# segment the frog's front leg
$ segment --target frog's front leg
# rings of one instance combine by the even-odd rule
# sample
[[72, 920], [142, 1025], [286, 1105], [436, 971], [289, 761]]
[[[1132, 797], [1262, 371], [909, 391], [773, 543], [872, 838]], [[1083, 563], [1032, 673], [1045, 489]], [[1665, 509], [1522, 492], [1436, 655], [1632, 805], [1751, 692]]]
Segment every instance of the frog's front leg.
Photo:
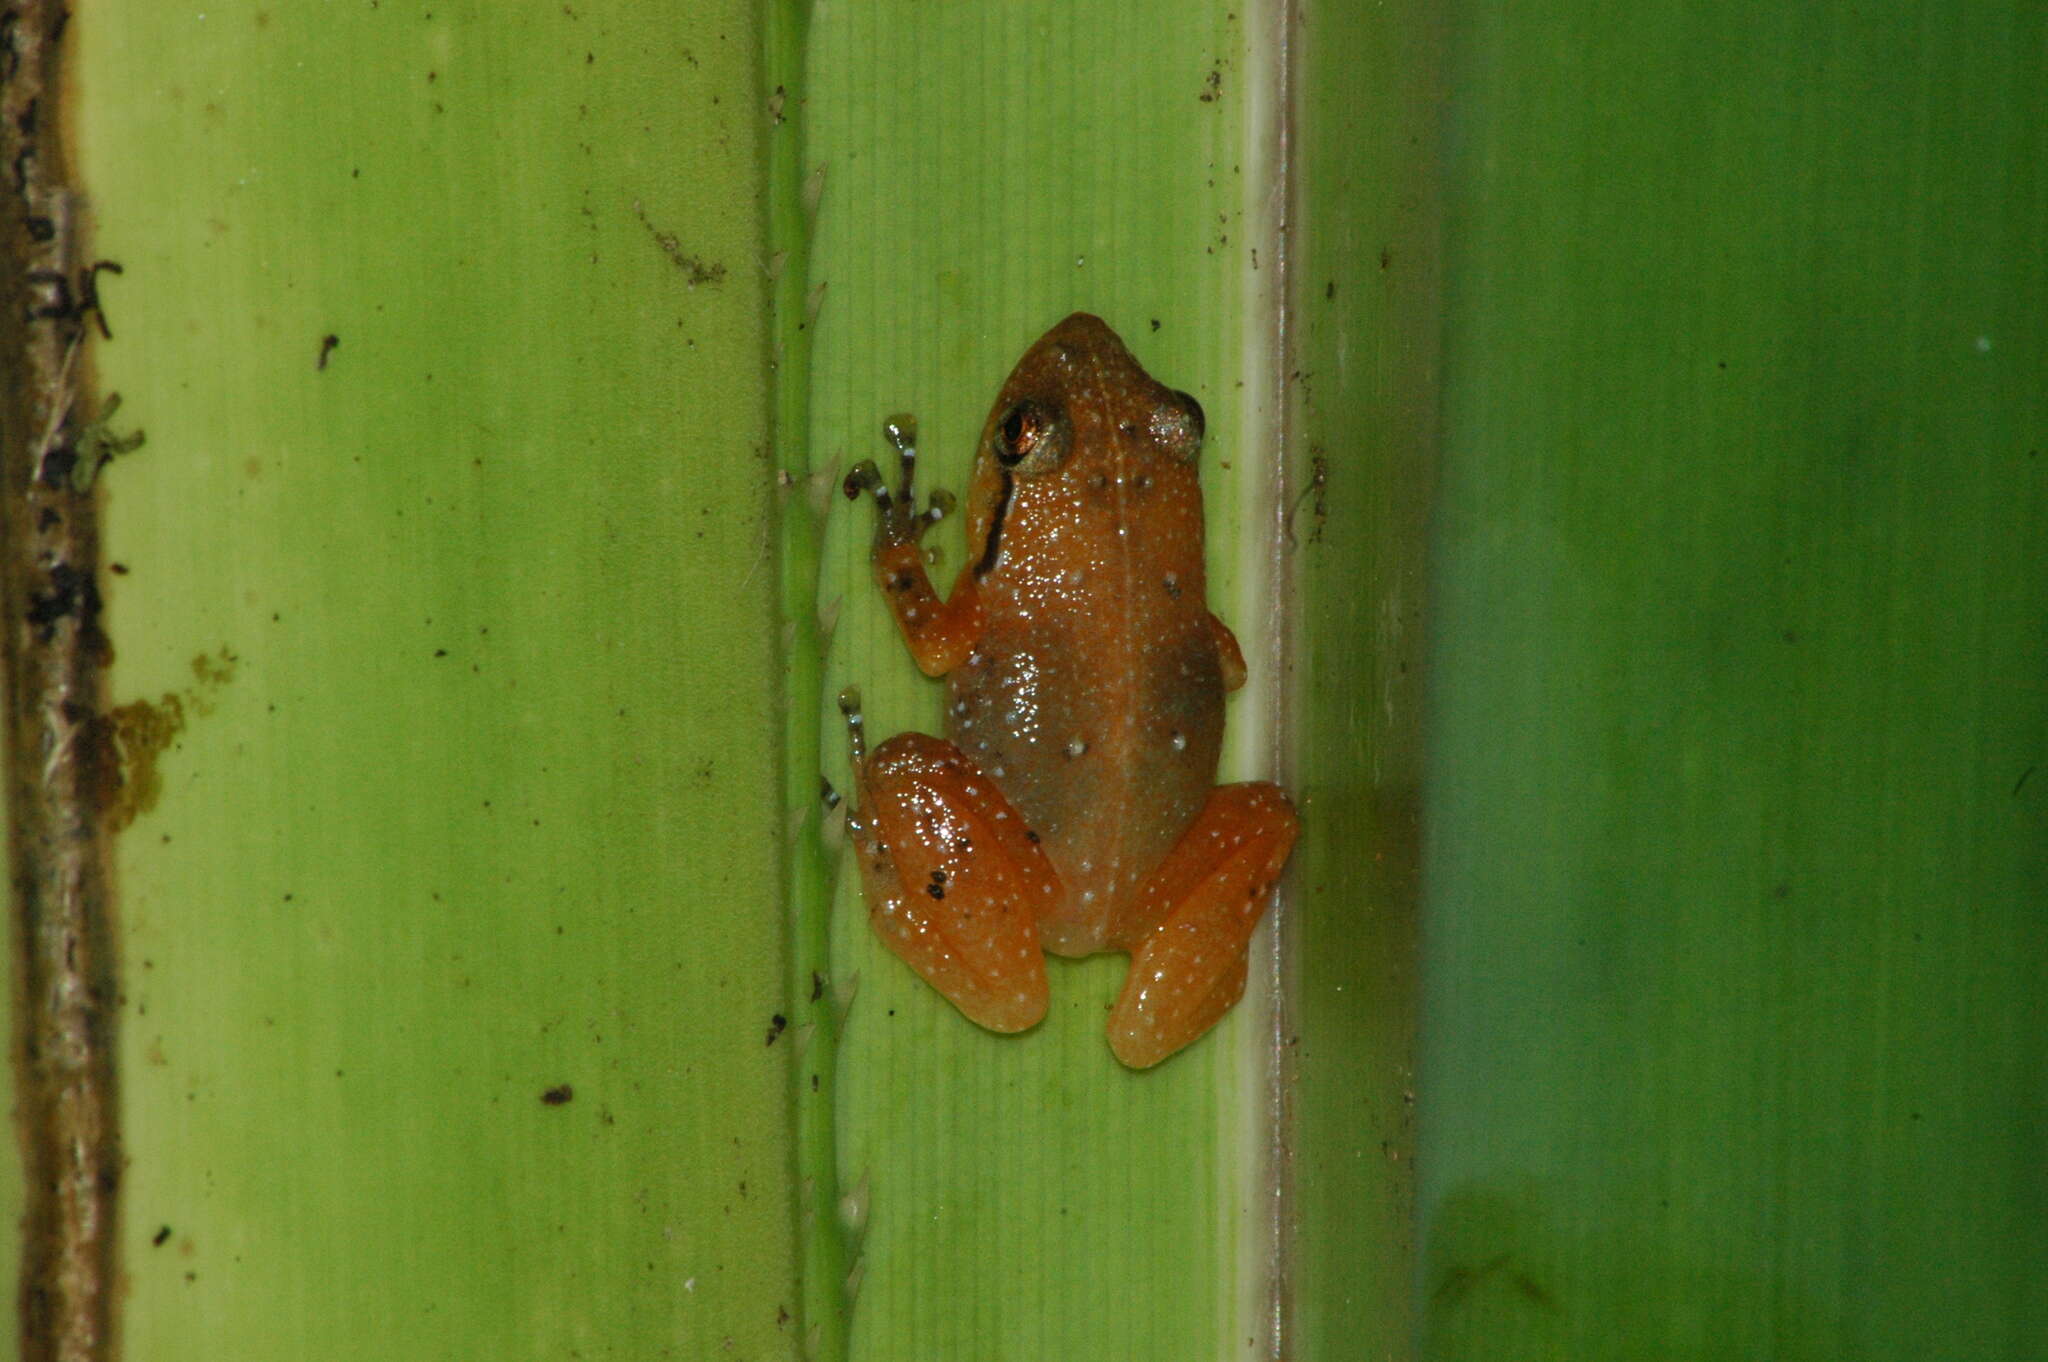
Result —
[[1156, 1064], [1202, 1035], [1241, 997], [1246, 983], [1248, 943], [1296, 838], [1299, 820], [1284, 792], [1270, 783], [1217, 787], [1194, 823], [1141, 888], [1137, 920], [1158, 923], [1141, 941], [1132, 943], [1132, 963], [1107, 1027], [1110, 1046], [1121, 1062], [1138, 1069]]
[[884, 943], [972, 1021], [998, 1033], [1026, 1030], [1044, 1018], [1048, 1003], [1047, 977], [1039, 936], [1039, 918], [1059, 901], [1063, 887], [1034, 834], [994, 784], [953, 743], [915, 732], [898, 734], [869, 755], [864, 752], [857, 695], [849, 690], [840, 699], [850, 727], [857, 795], [848, 823], [858, 853], [871, 924]]
[[958, 576], [951, 598], [940, 601], [927, 572], [921, 541], [925, 531], [952, 510], [952, 495], [936, 490], [926, 511], [917, 511], [914, 490], [916, 423], [908, 414], [886, 420], [883, 433], [899, 454], [900, 482], [893, 495], [873, 461], [864, 461], [850, 471], [842, 486], [848, 498], [857, 498], [864, 490], [873, 494], [878, 512], [871, 552], [873, 578], [882, 590], [918, 666], [928, 676], [939, 677], [963, 664], [983, 630], [985, 615], [971, 565]]

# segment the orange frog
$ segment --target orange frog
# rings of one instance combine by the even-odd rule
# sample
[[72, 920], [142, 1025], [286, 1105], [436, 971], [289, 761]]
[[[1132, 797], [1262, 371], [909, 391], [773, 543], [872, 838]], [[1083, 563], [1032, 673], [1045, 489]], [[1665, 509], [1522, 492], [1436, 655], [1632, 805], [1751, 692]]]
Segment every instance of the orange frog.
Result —
[[1204, 526], [1196, 466], [1205, 426], [1198, 402], [1153, 380], [1100, 318], [1071, 315], [1025, 353], [1002, 389], [984, 428], [967, 497], [968, 562], [943, 602], [928, 579], [920, 537], [952, 504], [942, 492], [920, 513], [912, 496], [916, 434], [907, 416], [887, 423], [903, 472], [893, 495], [871, 461], [849, 473], [846, 494], [872, 492], [878, 509], [871, 564], [913, 656], [926, 675], [949, 677], [948, 740], [904, 732], [865, 755], [856, 694], [841, 697], [852, 730], [857, 793], [850, 819], [873, 927], [883, 941], [974, 1022], [997, 1032], [1019, 1032], [1041, 1021], [1049, 1002], [1043, 950], [1074, 957], [1115, 949], [1134, 957], [1108, 1024], [1109, 1045], [1126, 1066], [1150, 1067], [1200, 1036], [1240, 998], [1246, 982], [1248, 941], [1295, 841], [1298, 819], [1285, 793], [1269, 782], [1215, 786], [1226, 692], [1243, 684], [1246, 666], [1234, 635], [1205, 605]]

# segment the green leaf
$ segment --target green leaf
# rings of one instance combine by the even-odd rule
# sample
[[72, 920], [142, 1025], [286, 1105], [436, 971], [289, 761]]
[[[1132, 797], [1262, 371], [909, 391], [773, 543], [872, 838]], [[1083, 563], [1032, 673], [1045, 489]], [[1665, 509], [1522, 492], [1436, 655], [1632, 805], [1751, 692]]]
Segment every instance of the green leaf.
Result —
[[[823, 173], [809, 285], [817, 302], [810, 437], [815, 465], [836, 471], [883, 452], [881, 422], [898, 410], [918, 415], [930, 483], [959, 488], [989, 403], [1023, 348], [1070, 311], [1105, 317], [1156, 377], [1195, 394], [1210, 416], [1204, 463], [1214, 607], [1244, 635], [1254, 681], [1232, 704], [1226, 773], [1235, 778], [1271, 771], [1270, 711], [1279, 677], [1272, 576], [1278, 374], [1263, 343], [1279, 281], [1266, 208], [1275, 64], [1259, 67], [1243, 18], [1225, 9], [1148, 5], [1035, 9], [849, 5], [822, 12], [811, 32], [808, 163]], [[1010, 1039], [978, 1031], [872, 938], [849, 871], [842, 872], [833, 955], [842, 980], [858, 975], [841, 1057], [841, 1160], [845, 1184], [866, 1198], [852, 1339], [855, 1358], [1184, 1358], [1224, 1354], [1266, 1331], [1272, 1240], [1267, 1174], [1273, 1020], [1263, 986], [1204, 1041], [1156, 1070], [1135, 1075], [1116, 1064], [1101, 1033], [1126, 960], [1052, 961], [1052, 1015], [1034, 1032]], [[872, 732], [940, 731], [940, 688], [916, 674], [869, 579], [867, 507], [831, 516], [821, 597], [836, 620], [825, 693], [858, 682]], [[826, 772], [844, 786], [844, 741], [836, 713], [823, 722]], [[960, 566], [959, 530], [942, 525], [935, 576], [948, 583]]]
[[119, 839], [124, 1348], [138, 1356], [790, 1356], [794, 1343], [786, 1047], [768, 1040], [785, 1005], [770, 503], [754, 82], [759, 40], [749, 8], [579, 4], [127, 7], [74, 20], [77, 172], [91, 191], [97, 253], [126, 267], [100, 281], [116, 339], [97, 348], [98, 376], [150, 442], [102, 472], [112, 701], [171, 723], [127, 754], [130, 789], [159, 788]]
[[1450, 70], [1442, 487], [1433, 585], [1421, 1212], [1425, 1355], [1435, 1358], [2031, 1358], [2048, 1332], [2048, 1186], [2039, 1173], [2048, 1038], [2048, 937], [2041, 932], [2048, 835], [2038, 770], [2048, 742], [2048, 272], [2048, 98], [2037, 75], [2048, 28], [2034, 5], [1862, 7], [1830, 5], [1464, 13]]
[[[86, 10], [70, 22], [69, 155], [113, 338], [91, 348], [81, 449], [71, 485], [100, 497], [118, 790], [121, 1347], [138, 1355], [1054, 1358], [2031, 1357], [2048, 1326], [2048, 1183], [2039, 1175], [2048, 1044], [2048, 784], [2048, 98], [2038, 74], [2048, 23], [2032, 6], [1432, 7], [1115, 5], [258, 6]], [[860, 683], [873, 731], [940, 730], [939, 688], [915, 674], [867, 577], [867, 519], [832, 493], [895, 411], [920, 416], [930, 483], [958, 487], [985, 407], [1023, 346], [1073, 309], [1107, 317], [1151, 371], [1205, 405], [1212, 603], [1245, 640], [1253, 684], [1232, 702], [1226, 776], [1279, 775], [1305, 814], [1285, 917], [1235, 1014], [1158, 1071], [1121, 1070], [1100, 1034], [1124, 961], [1053, 962], [1053, 1016], [1018, 1039], [977, 1031], [873, 940], [816, 784], [847, 784], [835, 691]]]

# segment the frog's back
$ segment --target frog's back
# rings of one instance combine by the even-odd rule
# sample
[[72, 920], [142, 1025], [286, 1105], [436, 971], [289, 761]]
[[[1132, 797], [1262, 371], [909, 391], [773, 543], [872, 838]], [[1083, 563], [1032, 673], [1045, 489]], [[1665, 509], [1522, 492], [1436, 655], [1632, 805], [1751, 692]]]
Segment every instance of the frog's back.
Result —
[[1201, 500], [1191, 445], [1200, 443], [1199, 407], [1149, 378], [1099, 320], [1077, 316], [1055, 329], [1019, 366], [990, 420], [993, 428], [1019, 399], [1056, 403], [1072, 446], [1058, 466], [1028, 477], [1001, 470], [991, 499], [987, 468], [978, 466], [975, 516], [989, 539], [976, 576], [987, 619], [973, 656], [952, 677], [949, 734], [1001, 788], [1042, 841], [1067, 890], [1063, 907], [1041, 927], [1047, 948], [1070, 955], [1130, 946], [1151, 924], [1128, 920], [1134, 890], [1193, 823], [1213, 785], [1222, 732], [1223, 686], [1217, 640], [1205, 602]]

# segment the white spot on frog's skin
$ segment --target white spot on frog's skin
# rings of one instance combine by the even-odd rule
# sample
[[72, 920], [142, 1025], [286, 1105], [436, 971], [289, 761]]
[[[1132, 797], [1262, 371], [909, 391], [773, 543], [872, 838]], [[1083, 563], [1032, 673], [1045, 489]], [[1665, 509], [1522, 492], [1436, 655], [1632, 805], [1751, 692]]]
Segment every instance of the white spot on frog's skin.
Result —
[[1164, 575], [1163, 584], [1169, 596], [1177, 599], [1180, 593], [1180, 581], [1177, 573], [1170, 571]]
[[1186, 735], [1176, 730], [1171, 734], [1170, 745], [1175, 752], [1185, 751], [1188, 745]]
[[1064, 750], [1066, 755], [1070, 758], [1078, 758], [1086, 753], [1087, 745], [1084, 740], [1077, 738], [1069, 741]]

